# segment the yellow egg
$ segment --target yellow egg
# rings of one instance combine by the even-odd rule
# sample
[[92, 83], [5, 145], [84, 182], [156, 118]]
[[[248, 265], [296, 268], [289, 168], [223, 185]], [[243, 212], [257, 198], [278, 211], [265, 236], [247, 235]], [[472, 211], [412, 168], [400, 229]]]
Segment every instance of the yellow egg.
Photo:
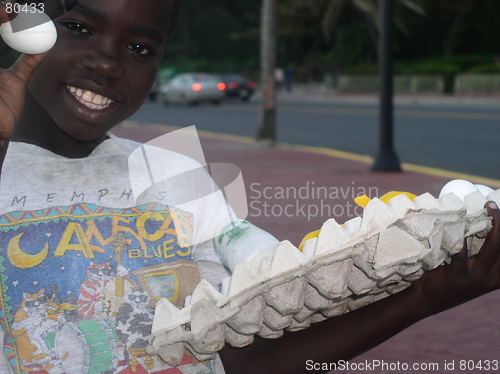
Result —
[[[378, 198], [384, 203], [388, 204], [391, 199], [397, 196], [402, 195], [406, 195], [410, 200], [414, 200], [417, 196], [413, 194], [408, 192], [400, 191], [391, 191]], [[365, 208], [371, 200], [372, 199], [365, 195], [360, 195], [362, 196], [359, 196], [354, 199], [355, 203], [364, 208]]]

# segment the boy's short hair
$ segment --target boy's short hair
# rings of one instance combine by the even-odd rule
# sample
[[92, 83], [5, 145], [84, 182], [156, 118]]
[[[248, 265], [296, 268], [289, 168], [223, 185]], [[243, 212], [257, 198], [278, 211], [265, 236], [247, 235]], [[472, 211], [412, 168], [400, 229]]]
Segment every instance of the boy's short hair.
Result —
[[[170, 22], [170, 27], [168, 31], [167, 38], [171, 35], [174, 29], [178, 22], [180, 13], [181, 5], [182, 0], [168, 0], [172, 2], [172, 12]], [[60, 4], [64, 11], [68, 11], [78, 4], [79, 0], [46, 0], [42, 1], [56, 4]]]
[[171, 0], [173, 1], [172, 8], [172, 16], [171, 21], [170, 28], [168, 31], [168, 35], [169, 37], [172, 33], [179, 20], [181, 5], [182, 0]]

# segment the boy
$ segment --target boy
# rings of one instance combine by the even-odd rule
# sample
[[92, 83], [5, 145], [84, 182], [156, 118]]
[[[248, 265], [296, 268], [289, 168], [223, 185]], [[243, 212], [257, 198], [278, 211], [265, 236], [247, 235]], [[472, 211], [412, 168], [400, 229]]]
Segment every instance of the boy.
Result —
[[[172, 216], [160, 197], [153, 196], [137, 203], [131, 202], [127, 158], [137, 144], [109, 136], [107, 131], [136, 111], [143, 102], [154, 79], [166, 41], [177, 19], [179, 0], [116, 0], [105, 2], [98, 0], [82, 0], [74, 8], [56, 20], [59, 36], [58, 43], [48, 54], [41, 56], [23, 56], [9, 71], [0, 71], [0, 137], [4, 159], [0, 189], [0, 249], [2, 297], [0, 326], [5, 334], [1, 372], [38, 373], [224, 373], [296, 373], [302, 373], [306, 360], [331, 361], [350, 358], [375, 345], [418, 320], [500, 287], [500, 214], [495, 206], [487, 206], [496, 223], [479, 255], [468, 260], [464, 249], [450, 264], [428, 273], [403, 292], [338, 318], [325, 321], [277, 340], [256, 339], [254, 344], [239, 350], [226, 347], [221, 351], [222, 362], [196, 363], [188, 354], [178, 369], [172, 369], [156, 357], [149, 356], [146, 349], [154, 305], [159, 297], [166, 297], [180, 306], [196, 285], [200, 274], [215, 284], [224, 274], [210, 248], [184, 247], [172, 227]], [[5, 9], [0, 6], [0, 20], [6, 21]]]

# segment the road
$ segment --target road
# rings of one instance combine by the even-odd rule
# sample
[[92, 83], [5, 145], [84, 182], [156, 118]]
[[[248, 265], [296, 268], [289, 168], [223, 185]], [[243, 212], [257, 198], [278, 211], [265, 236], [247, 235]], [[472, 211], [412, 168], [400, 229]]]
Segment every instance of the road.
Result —
[[[449, 106], [397, 105], [395, 112], [395, 141], [397, 153], [403, 162], [443, 169], [500, 180], [500, 106]], [[363, 155], [373, 156], [377, 153], [378, 135], [378, 110], [375, 105], [365, 104], [328, 104], [285, 102], [280, 104], [278, 114], [278, 132], [279, 142], [332, 148]], [[179, 126], [196, 125], [199, 129], [244, 136], [254, 137], [259, 116], [260, 104], [256, 101], [245, 103], [234, 101], [227, 102], [220, 106], [202, 105], [194, 107], [171, 106], [167, 107], [154, 103], [147, 103], [130, 119], [134, 121]]]

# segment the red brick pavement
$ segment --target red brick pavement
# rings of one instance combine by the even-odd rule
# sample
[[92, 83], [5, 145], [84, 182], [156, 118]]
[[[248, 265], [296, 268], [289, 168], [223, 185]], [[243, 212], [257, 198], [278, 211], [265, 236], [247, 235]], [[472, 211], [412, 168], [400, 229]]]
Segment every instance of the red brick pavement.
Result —
[[[294, 149], [290, 147], [264, 147], [260, 145], [201, 136], [201, 140], [207, 160], [211, 162], [232, 162], [241, 168], [247, 189], [249, 206], [249, 220], [268, 231], [281, 240], [287, 239], [297, 245], [305, 233], [320, 228], [322, 223], [331, 215], [340, 222], [361, 214], [361, 210], [356, 209], [351, 200], [361, 192], [369, 190], [380, 195], [391, 190], [409, 191], [418, 194], [429, 192], [436, 195], [447, 179], [412, 172], [396, 173], [371, 172], [365, 163]], [[374, 360], [385, 360], [389, 362], [435, 362], [440, 364], [439, 373], [449, 372], [458, 373], [458, 360], [470, 360], [500, 359], [500, 319], [497, 312], [500, 307], [500, 292], [495, 292], [420, 322], [375, 348], [358, 357], [355, 361]], [[162, 134], [166, 131], [156, 127], [121, 127], [113, 131], [118, 135], [144, 142]], [[443, 366], [445, 360], [456, 360], [455, 371], [444, 371]], [[406, 371], [351, 371], [371, 373], [402, 373]], [[466, 369], [466, 373], [486, 371]], [[291, 188], [299, 194], [295, 200]], [[419, 372], [431, 373], [436, 372], [428, 370]], [[282, 194], [288, 190], [288, 197]]]

